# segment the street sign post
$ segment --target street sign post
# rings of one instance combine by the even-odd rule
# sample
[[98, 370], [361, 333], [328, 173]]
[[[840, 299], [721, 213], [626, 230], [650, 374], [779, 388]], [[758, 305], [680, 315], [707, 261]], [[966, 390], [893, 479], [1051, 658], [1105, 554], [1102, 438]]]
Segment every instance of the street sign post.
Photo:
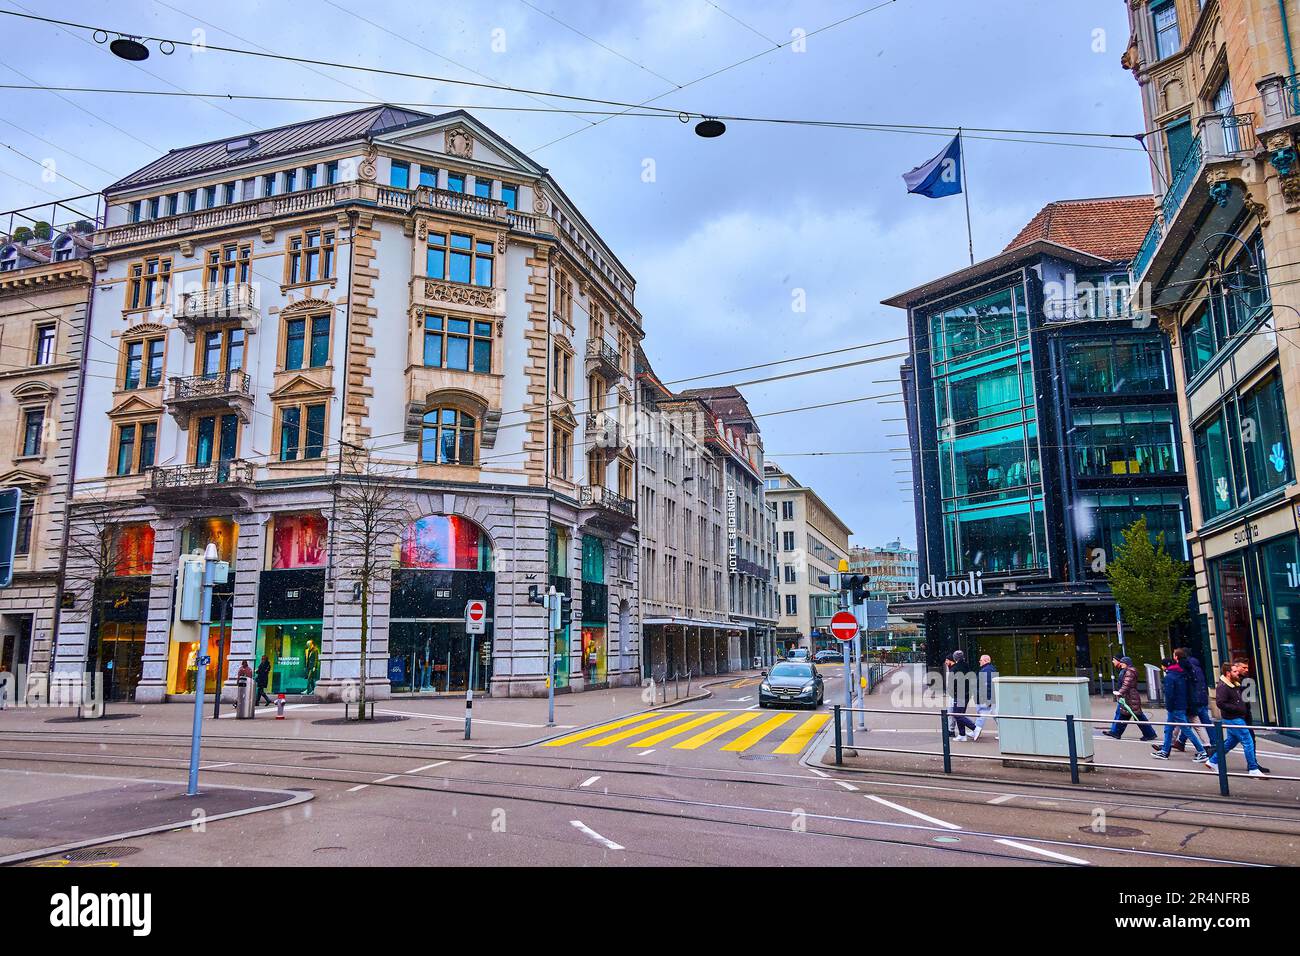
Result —
[[853, 724], [851, 710], [853, 706], [852, 657], [851, 643], [856, 637], [858, 629], [858, 621], [850, 611], [839, 611], [832, 618], [830, 624], [830, 632], [841, 642], [843, 654], [843, 669], [845, 704], [845, 727], [848, 745], [853, 745]]
[[840, 611], [831, 618], [830, 628], [832, 635], [842, 642], [847, 644], [855, 639], [858, 629], [858, 623], [853, 614], [847, 611]]
[[485, 634], [487, 607], [486, 599], [470, 599], [465, 606], [465, 629], [469, 646], [469, 665], [466, 695], [465, 726], [464, 739], [471, 740], [473, 690], [475, 679], [475, 666], [477, 654], [475, 635]]

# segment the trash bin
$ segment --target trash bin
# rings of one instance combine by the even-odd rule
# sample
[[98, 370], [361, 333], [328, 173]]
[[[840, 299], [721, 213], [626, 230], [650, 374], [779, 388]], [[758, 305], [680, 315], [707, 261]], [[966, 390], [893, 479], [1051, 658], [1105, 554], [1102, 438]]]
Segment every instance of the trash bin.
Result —
[[253, 681], [246, 677], [238, 677], [237, 684], [236, 719], [252, 719], [255, 715], [256, 694]]

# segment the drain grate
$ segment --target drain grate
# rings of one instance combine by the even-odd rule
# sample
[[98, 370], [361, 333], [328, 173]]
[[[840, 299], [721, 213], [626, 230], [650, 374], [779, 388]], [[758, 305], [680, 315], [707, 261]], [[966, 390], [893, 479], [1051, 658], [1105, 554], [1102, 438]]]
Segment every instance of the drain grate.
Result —
[[743, 760], [760, 761], [770, 761], [778, 759], [775, 755], [755, 754], [742, 754], [739, 759]]
[[117, 846], [104, 846], [88, 847], [70, 851], [64, 855], [64, 859], [74, 862], [93, 862], [120, 859], [135, 855], [142, 850], [138, 847], [121, 845]]

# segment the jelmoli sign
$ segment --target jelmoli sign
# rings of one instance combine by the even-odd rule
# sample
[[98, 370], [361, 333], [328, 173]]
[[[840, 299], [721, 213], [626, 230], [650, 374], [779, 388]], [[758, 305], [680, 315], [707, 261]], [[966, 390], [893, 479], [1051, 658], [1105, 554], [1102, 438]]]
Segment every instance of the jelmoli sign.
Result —
[[925, 598], [952, 597], [968, 597], [984, 594], [982, 571], [970, 572], [966, 578], [937, 581], [933, 575], [929, 576], [928, 581], [908, 590], [907, 596], [910, 601]]

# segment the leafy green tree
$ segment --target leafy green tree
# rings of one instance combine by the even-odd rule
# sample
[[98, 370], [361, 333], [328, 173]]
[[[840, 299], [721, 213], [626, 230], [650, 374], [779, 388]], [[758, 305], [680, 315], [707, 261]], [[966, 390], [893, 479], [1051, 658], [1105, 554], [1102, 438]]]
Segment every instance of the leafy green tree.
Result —
[[1137, 636], [1168, 641], [1169, 628], [1188, 619], [1192, 587], [1185, 579], [1189, 571], [1187, 564], [1172, 557], [1166, 549], [1164, 532], [1157, 533], [1153, 542], [1144, 516], [1123, 531], [1123, 543], [1117, 546], [1115, 558], [1107, 564], [1107, 576], [1111, 590], [1122, 611], [1125, 626]]

